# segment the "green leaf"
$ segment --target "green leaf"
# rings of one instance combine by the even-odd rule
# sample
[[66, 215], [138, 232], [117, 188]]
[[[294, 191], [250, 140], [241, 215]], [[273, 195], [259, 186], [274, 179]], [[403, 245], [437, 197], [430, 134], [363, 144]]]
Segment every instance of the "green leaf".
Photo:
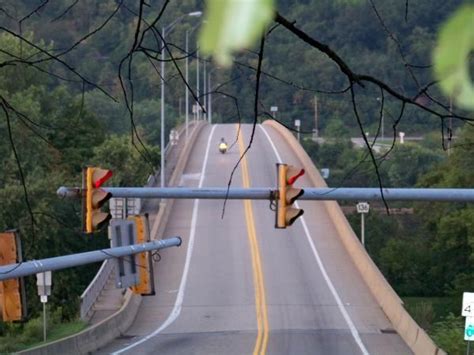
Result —
[[444, 93], [455, 100], [456, 104], [462, 108], [474, 110], [474, 86], [469, 74], [469, 58], [471, 51], [474, 51], [474, 5], [466, 4], [458, 9], [448, 20], [441, 29], [439, 34], [437, 47], [434, 53], [434, 64], [435, 76], [440, 82], [441, 88]]
[[201, 29], [199, 41], [201, 51], [205, 55], [213, 55], [217, 63], [223, 66], [229, 66], [232, 61], [232, 53], [236, 51], [247, 47], [253, 44], [262, 34], [265, 28], [272, 20], [274, 7], [273, 0], [208, 0], [206, 14], [203, 28]]

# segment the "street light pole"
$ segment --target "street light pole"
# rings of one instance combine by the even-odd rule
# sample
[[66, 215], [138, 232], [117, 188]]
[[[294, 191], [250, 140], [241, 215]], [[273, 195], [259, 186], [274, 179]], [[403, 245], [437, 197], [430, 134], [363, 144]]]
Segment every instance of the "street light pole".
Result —
[[165, 65], [164, 67], [165, 59], [165, 28], [163, 25], [162, 31], [161, 54], [161, 123], [160, 152], [161, 156], [160, 161], [160, 187], [164, 188], [165, 184], [165, 126], [165, 112], [164, 108], [165, 102]]
[[209, 124], [212, 124], [212, 97], [211, 78], [211, 72], [209, 72], [208, 77], [208, 89], [209, 93], [208, 100], [208, 114]]
[[189, 90], [188, 86], [189, 84], [188, 61], [189, 52], [188, 51], [188, 31], [186, 31], [185, 46], [186, 59], [185, 62], [185, 78], [186, 82], [185, 89], [185, 141], [187, 144], [188, 138], [188, 130], [189, 108]]
[[188, 16], [198, 17], [202, 15], [202, 11], [195, 11], [181, 16], [175, 19], [172, 23], [165, 27], [164, 25], [162, 28], [161, 53], [161, 123], [160, 152], [161, 156], [160, 173], [160, 187], [165, 187], [165, 53], [166, 49], [165, 46], [165, 42], [166, 30], [170, 31], [183, 17]]
[[197, 86], [196, 95], [197, 99], [196, 103], [197, 119], [198, 121], [200, 118], [200, 108], [199, 101], [200, 91], [199, 72], [199, 49], [197, 49], [196, 52], [196, 78]]
[[185, 129], [186, 143], [188, 139], [189, 111], [189, 78], [189, 34], [193, 32], [197, 27], [199, 24], [195, 25], [191, 30], [186, 30], [185, 46], [186, 56], [186, 62], [185, 60], [186, 65], [185, 72], [187, 85], [185, 87], [185, 97], [186, 103], [185, 101], [186, 109], [186, 127]]
[[207, 64], [205, 60], [203, 63], [203, 100], [204, 98], [203, 103], [204, 108], [206, 111], [204, 112], [203, 113], [203, 118], [204, 120], [207, 118], [207, 104], [206, 106], [207, 98], [207, 90], [208, 92], [207, 83], [207, 77], [206, 70]]

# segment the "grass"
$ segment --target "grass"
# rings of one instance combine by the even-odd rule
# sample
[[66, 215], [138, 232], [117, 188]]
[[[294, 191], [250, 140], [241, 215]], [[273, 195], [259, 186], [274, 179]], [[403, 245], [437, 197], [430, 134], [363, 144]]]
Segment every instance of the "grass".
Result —
[[429, 331], [434, 323], [441, 321], [451, 313], [455, 314], [460, 313], [460, 305], [457, 305], [454, 298], [446, 297], [404, 297], [403, 300], [405, 304], [405, 307], [410, 314], [421, 327]]
[[[87, 324], [82, 321], [78, 320], [72, 322], [54, 325], [51, 329], [47, 329], [47, 343], [55, 341], [66, 337], [70, 335], [75, 334], [81, 331], [87, 327]], [[44, 344], [43, 340], [27, 346], [29, 347], [33, 347]]]
[[461, 316], [461, 306], [456, 298], [447, 297], [439, 298], [417, 297], [407, 297], [403, 299], [406, 309], [419, 325], [427, 331], [434, 342], [449, 354], [457, 355], [461, 355], [465, 354], [467, 344], [464, 340], [463, 336], [464, 326], [464, 320]]
[[48, 325], [47, 330], [47, 339], [46, 343], [43, 342], [43, 321], [41, 317], [37, 318], [34, 318], [24, 325], [23, 329], [17, 329], [9, 333], [4, 336], [0, 337], [0, 354], [9, 353], [23, 350], [61, 339], [70, 335], [77, 333], [86, 328], [86, 323], [82, 321], [78, 320], [66, 323], [57, 323]]

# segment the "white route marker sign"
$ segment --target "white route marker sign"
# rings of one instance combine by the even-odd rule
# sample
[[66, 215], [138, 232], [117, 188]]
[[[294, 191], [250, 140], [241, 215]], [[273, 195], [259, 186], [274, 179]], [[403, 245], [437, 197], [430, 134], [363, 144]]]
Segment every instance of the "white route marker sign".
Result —
[[[465, 317], [473, 317], [474, 320], [474, 293], [466, 292], [463, 293], [462, 310], [462, 316]], [[466, 325], [467, 327], [467, 322]]]

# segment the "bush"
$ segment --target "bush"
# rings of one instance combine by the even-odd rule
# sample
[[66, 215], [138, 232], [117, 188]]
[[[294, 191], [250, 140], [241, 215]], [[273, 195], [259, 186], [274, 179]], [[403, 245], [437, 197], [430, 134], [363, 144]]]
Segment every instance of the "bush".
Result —
[[31, 319], [30, 321], [25, 324], [23, 332], [21, 336], [22, 341], [26, 343], [31, 343], [44, 340], [43, 339], [43, 326], [42, 317], [38, 317], [38, 318]]
[[431, 332], [431, 336], [438, 346], [439, 346], [449, 354], [454, 355], [461, 355], [465, 353], [466, 349], [466, 343], [463, 339], [464, 329], [463, 319], [459, 317], [454, 316], [451, 312], [443, 321], [438, 322], [434, 324]]

